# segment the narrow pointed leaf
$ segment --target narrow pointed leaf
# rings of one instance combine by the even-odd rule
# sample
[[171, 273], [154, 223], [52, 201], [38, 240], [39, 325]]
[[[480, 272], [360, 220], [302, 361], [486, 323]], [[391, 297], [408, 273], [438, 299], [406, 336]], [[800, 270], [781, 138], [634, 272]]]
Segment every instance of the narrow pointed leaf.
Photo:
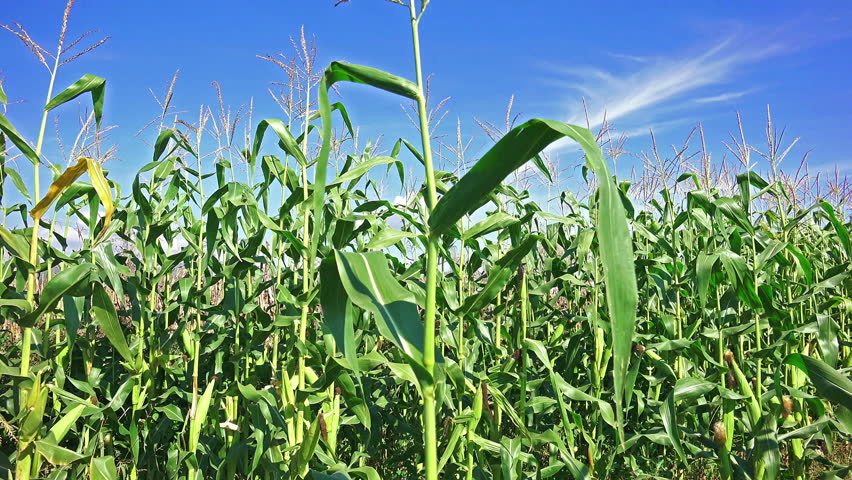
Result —
[[93, 110], [95, 115], [96, 124], [99, 129], [102, 116], [105, 88], [105, 79], [87, 73], [76, 82], [54, 97], [49, 101], [45, 107], [45, 111], [49, 111], [87, 92], [91, 92]]
[[46, 439], [44, 440], [38, 440], [35, 442], [37, 451], [49, 462], [55, 466], [65, 466], [82, 459], [86, 458], [85, 456], [73, 451], [58, 445], [51, 440]]
[[80, 157], [76, 164], [69, 167], [53, 183], [46, 194], [30, 212], [31, 217], [36, 220], [40, 219], [51, 205], [59, 196], [68, 187], [85, 172], [88, 171], [91, 182], [104, 208], [104, 225], [100, 235], [106, 232], [115, 209], [110, 188], [99, 163], [88, 157]]
[[417, 99], [420, 93], [416, 84], [403, 78], [369, 67], [338, 62], [332, 62], [326, 69], [320, 82], [318, 94], [318, 102], [319, 110], [322, 121], [322, 130], [321, 134], [322, 142], [320, 153], [315, 168], [314, 190], [312, 196], [312, 208], [314, 223], [314, 227], [308, 253], [308, 262], [313, 264], [318, 246], [320, 233], [324, 230], [322, 212], [327, 180], [327, 169], [331, 146], [332, 123], [331, 118], [331, 107], [328, 96], [328, 91], [334, 84], [344, 81], [369, 85], [378, 88], [412, 99]]
[[414, 295], [395, 279], [388, 268], [385, 256], [381, 252], [359, 253], [348, 253], [336, 252], [337, 268], [344, 287], [351, 301], [360, 307], [374, 314], [380, 333], [395, 344], [413, 361], [419, 366], [423, 366], [423, 355], [424, 335], [423, 326], [418, 313]]
[[37, 165], [39, 163], [39, 159], [34, 150], [30, 146], [16, 130], [9, 120], [0, 112], [0, 129], [9, 139], [33, 165]]
[[678, 425], [673, 390], [667, 396], [665, 401], [660, 405], [660, 413], [664, 428], [674, 448], [684, 465], [687, 465], [687, 459], [682, 446], [680, 435], [680, 429]]
[[473, 208], [511, 173], [556, 140], [566, 136], [577, 142], [585, 153], [587, 166], [594, 172], [599, 182], [597, 232], [607, 291], [606, 299], [609, 313], [612, 339], [614, 394], [621, 437], [623, 442], [623, 412], [621, 408], [630, 359], [638, 300], [631, 235], [628, 229], [626, 214], [619, 189], [611, 177], [608, 166], [594, 137], [587, 129], [549, 120], [533, 119], [513, 129], [502, 138], [439, 200], [429, 220], [430, 235], [439, 235], [448, 229]]
[[119, 479], [114, 457], [110, 456], [106, 456], [102, 457], [92, 458], [89, 468], [89, 480], [114, 480], [118, 478]]
[[61, 297], [80, 284], [89, 280], [89, 274], [93, 267], [91, 264], [82, 264], [67, 268], [56, 275], [47, 283], [38, 300], [38, 306], [29, 314], [21, 320], [21, 325], [27, 327], [32, 327], [43, 314], [53, 309]]
[[93, 284], [92, 305], [92, 312], [96, 321], [107, 338], [116, 350], [126, 362], [133, 363], [133, 358], [121, 325], [119, 322], [116, 310], [108, 294], [104, 288], [100, 283]]
[[0, 224], [0, 244], [14, 256], [29, 263], [29, 243], [25, 237], [11, 231], [10, 231]]
[[341, 351], [350, 368], [358, 370], [358, 365], [355, 346], [355, 337], [353, 319], [353, 313], [349, 307], [349, 301], [334, 259], [324, 259], [320, 268], [320, 302], [322, 306], [322, 325], [333, 337], [337, 349]]
[[820, 206], [827, 214], [830, 222], [834, 228], [838, 238], [846, 253], [848, 259], [852, 259], [852, 243], [847, 229], [839, 219], [838, 219], [833, 207], [826, 202], [821, 202]]
[[[801, 354], [791, 354], [784, 359], [783, 363], [792, 365], [804, 372], [814, 387], [819, 396], [825, 399], [836, 403], [848, 409], [852, 409], [852, 381], [847, 377], [820, 360]], [[777, 379], [781, 369], [776, 372], [776, 385], [780, 385]]]
[[251, 158], [255, 161], [259, 152], [265, 133], [268, 129], [272, 129], [277, 136], [281, 147], [287, 154], [295, 158], [300, 165], [307, 165], [307, 161], [296, 140], [291, 133], [284, 122], [278, 119], [265, 119], [258, 123], [256, 131], [251, 154]]
[[201, 431], [206, 422], [208, 411], [212, 400], [212, 396], [215, 386], [216, 380], [214, 376], [208, 384], [204, 392], [199, 398], [195, 411], [190, 419], [190, 428], [188, 444], [189, 450], [194, 453], [197, 449]]
[[757, 426], [755, 437], [755, 454], [764, 471], [763, 479], [768, 480], [773, 480], [777, 478], [780, 467], [781, 456], [777, 436], [777, 423], [775, 415], [771, 413], [764, 414]]

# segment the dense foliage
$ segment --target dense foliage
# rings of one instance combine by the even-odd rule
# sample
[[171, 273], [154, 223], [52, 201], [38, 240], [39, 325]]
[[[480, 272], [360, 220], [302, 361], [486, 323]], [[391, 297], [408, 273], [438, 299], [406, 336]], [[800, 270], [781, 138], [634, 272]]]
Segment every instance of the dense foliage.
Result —
[[[822, 464], [828, 478], [849, 478], [849, 467], [831, 461], [834, 446], [852, 435], [850, 240], [846, 207], [821, 200], [803, 206], [776, 174], [768, 181], [751, 169], [730, 178], [735, 189], [723, 190], [687, 173], [640, 202], [628, 182], [614, 180], [595, 137], [585, 128], [535, 118], [510, 130], [462, 177], [433, 167], [417, 30], [424, 9], [410, 3], [417, 77], [413, 82], [366, 67], [335, 62], [316, 75], [303, 40], [302, 68], [288, 70], [301, 88], [286, 121], [262, 120], [240, 149], [235, 120], [223, 107], [217, 116], [203, 109], [197, 123], [166, 124], [167, 100], [150, 160], [124, 193], [94, 159], [78, 154], [65, 172], [55, 167], [51, 189], [28, 188], [8, 160], [11, 156], [40, 165], [44, 122], [35, 148], [0, 114], [0, 179], [4, 225], [0, 230], [0, 317], [5, 321], [0, 356], [0, 470], [15, 478], [318, 478], [679, 478], [698, 469], [723, 478], [804, 478], [810, 463]], [[401, 139], [383, 156], [370, 145], [352, 153], [354, 131], [344, 105], [329, 103], [328, 91], [343, 82], [363, 83], [413, 100], [422, 136], [420, 147]], [[528, 162], [544, 176], [551, 175], [539, 153], [565, 135], [581, 145], [593, 194], [581, 199], [565, 191], [556, 206], [539, 207], [529, 192], [501, 181]], [[63, 49], [60, 41], [44, 115], [83, 94], [92, 96], [94, 128], [99, 128], [106, 82], [89, 74], [54, 97], [51, 92]], [[425, 178], [401, 203], [382, 198], [382, 175], [407, 183], [400, 152], [410, 153], [424, 166]], [[76, 246], [69, 226], [75, 221], [85, 226]], [[336, 135], [332, 119], [345, 127]]]

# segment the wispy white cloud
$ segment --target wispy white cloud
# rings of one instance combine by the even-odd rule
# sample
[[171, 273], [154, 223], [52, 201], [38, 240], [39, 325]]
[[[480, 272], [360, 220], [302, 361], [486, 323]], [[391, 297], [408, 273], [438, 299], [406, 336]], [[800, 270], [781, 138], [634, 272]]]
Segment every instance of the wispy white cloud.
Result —
[[685, 127], [689, 126], [693, 123], [690, 119], [684, 118], [679, 118], [677, 119], [652, 122], [635, 127], [623, 130], [619, 132], [629, 138], [633, 138], [649, 136], [652, 129], [657, 134], [663, 133], [679, 127]]
[[632, 61], [632, 62], [643, 63], [649, 62], [652, 59], [649, 57], [645, 57], [621, 53], [609, 52], [608, 55], [613, 58]]
[[[697, 53], [666, 57], [657, 57], [641, 62], [633, 62], [632, 67], [620, 73], [595, 67], [567, 68], [556, 68], [562, 82], [584, 97], [588, 106], [588, 120], [593, 128], [601, 126], [605, 119], [609, 122], [629, 123], [640, 115], [646, 118], [653, 115], [655, 109], [668, 106], [671, 101], [688, 99], [707, 87], [724, 84], [730, 81], [741, 68], [790, 51], [780, 43], [764, 43], [749, 46], [736, 37], [731, 36]], [[586, 124], [586, 113], [574, 98], [566, 116], [569, 123]], [[691, 99], [704, 99], [704, 103], [723, 100], [705, 96]], [[747, 91], [734, 93], [739, 96], [746, 95]], [[630, 124], [626, 128], [636, 128]]]
[[710, 96], [695, 98], [693, 101], [700, 104], [715, 103], [727, 102], [738, 99], [753, 92], [755, 89], [750, 89], [748, 90], [739, 91], [733, 92], [728, 92]]

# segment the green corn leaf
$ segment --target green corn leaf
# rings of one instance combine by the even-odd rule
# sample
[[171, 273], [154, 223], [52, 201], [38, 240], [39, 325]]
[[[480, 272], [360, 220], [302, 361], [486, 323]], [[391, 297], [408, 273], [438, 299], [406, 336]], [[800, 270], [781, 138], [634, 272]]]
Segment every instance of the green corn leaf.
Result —
[[540, 155], [534, 155], [531, 160], [533, 164], [539, 171], [547, 180], [549, 182], [553, 182], [552, 176], [543, 159]]
[[25, 299], [0, 299], [0, 306], [8, 306], [16, 308], [23, 311], [24, 316], [32, 311], [32, 304]]
[[255, 162], [266, 131], [271, 128], [278, 137], [279, 145], [286, 154], [295, 158], [300, 165], [307, 165], [307, 161], [296, 140], [291, 133], [284, 122], [278, 119], [266, 119], [259, 122], [257, 127], [254, 140], [251, 154], [252, 164]]
[[748, 192], [749, 184], [759, 189], [763, 189], [768, 187], [769, 183], [754, 171], [749, 171], [745, 173], [737, 175], [736, 178], [737, 182], [743, 196], [744, 198], [750, 194]]
[[8, 119], [0, 112], [0, 129], [8, 138], [34, 166], [39, 164], [39, 159], [35, 152], [17, 131]]
[[133, 362], [133, 357], [129, 347], [121, 325], [118, 319], [117, 313], [111, 299], [103, 286], [99, 283], [93, 284], [92, 301], [92, 312], [95, 319], [107, 338], [122, 358], [131, 365]]
[[674, 395], [674, 391], [672, 391], [666, 396], [666, 400], [660, 405], [660, 413], [664, 428], [674, 448], [684, 465], [688, 465], [686, 456], [683, 449], [680, 436], [680, 429], [678, 425]]
[[71, 429], [87, 407], [85, 404], [79, 404], [71, 409], [58, 421], [50, 429], [46, 438], [57, 444], [60, 443]]
[[799, 270], [804, 277], [807, 286], [810, 286], [814, 281], [813, 267], [811, 262], [802, 252], [799, 248], [792, 244], [788, 244], [786, 248], [788, 251], [792, 253], [794, 257]]
[[328, 96], [328, 91], [334, 84], [344, 81], [368, 85], [416, 100], [419, 95], [419, 90], [416, 84], [403, 78], [369, 67], [338, 62], [332, 62], [326, 69], [320, 82], [318, 94], [318, 102], [319, 110], [322, 121], [322, 143], [320, 153], [315, 168], [314, 190], [312, 196], [312, 211], [315, 224], [313, 230], [308, 253], [308, 263], [313, 264], [318, 246], [320, 233], [324, 230], [322, 212], [327, 180], [327, 169], [331, 146], [331, 135], [332, 131], [331, 116], [331, 107]]
[[321, 435], [319, 420], [319, 415], [314, 420], [295, 457], [294, 456], [292, 469], [299, 477], [304, 478], [309, 472], [310, 461], [313, 457]]
[[53, 441], [48, 439], [43, 440], [38, 440], [35, 442], [37, 451], [49, 462], [55, 466], [65, 466], [87, 457], [76, 452], [60, 446]]
[[406, 79], [371, 67], [341, 62], [332, 62], [324, 72], [326, 87], [330, 87], [335, 83], [343, 81], [367, 85], [405, 97], [416, 100], [419, 94], [419, 90], [416, 84]]
[[123, 408], [125, 402], [135, 386], [139, 383], [136, 375], [128, 375], [123, 383], [119, 386], [106, 406], [105, 409], [109, 409], [114, 411], [118, 411]]
[[729, 281], [735, 286], [737, 294], [741, 300], [751, 307], [756, 308], [762, 305], [755, 289], [754, 281], [754, 277], [748, 266], [746, 260], [741, 256], [729, 250], [721, 250], [717, 252], [718, 257], [728, 276]]
[[747, 215], [740, 205], [736, 200], [726, 197], [717, 199], [714, 203], [717, 211], [719, 211], [736, 225], [749, 234], [754, 234], [754, 228]]
[[105, 456], [101, 457], [93, 457], [89, 466], [89, 480], [114, 480], [119, 478], [114, 457], [110, 456]]
[[373, 250], [382, 250], [398, 243], [406, 238], [417, 238], [416, 234], [395, 229], [394, 228], [386, 227], [374, 234], [370, 239], [365, 248]]
[[774, 240], [770, 240], [762, 252], [757, 256], [755, 270], [759, 272], [763, 270], [766, 266], [770, 265], [770, 261], [774, 258], [787, 247], [787, 243]]
[[504, 229], [519, 222], [519, 219], [502, 211], [499, 211], [488, 215], [485, 219], [478, 222], [462, 232], [463, 239], [474, 239], [480, 236]]
[[348, 475], [344, 472], [340, 472], [324, 473], [313, 470], [311, 470], [306, 478], [310, 480], [352, 480], [352, 477]]
[[379, 330], [382, 335], [401, 349], [412, 363], [420, 380], [428, 383], [433, 380], [424, 377], [423, 358], [424, 332], [417, 309], [415, 297], [394, 278], [388, 268], [385, 256], [381, 252], [359, 253], [351, 253], [335, 252], [338, 271], [344, 287], [351, 301], [360, 307], [373, 313]]
[[[801, 354], [791, 354], [785, 358], [782, 364], [792, 365], [805, 373], [819, 396], [825, 399], [836, 403], [848, 409], [852, 409], [852, 381], [847, 377], [820, 360]], [[780, 373], [782, 369], [780, 367], [775, 374], [775, 381], [776, 389], [780, 388]]]
[[105, 79], [89, 74], [82, 76], [79, 80], [51, 99], [45, 107], [45, 111], [49, 111], [87, 92], [91, 92], [93, 110], [95, 115], [96, 123], [96, 127], [99, 128], [102, 116], [105, 88]]
[[29, 242], [25, 236], [13, 232], [0, 225], [0, 244], [14, 256], [25, 262], [29, 263]]
[[354, 325], [354, 314], [351, 310], [349, 301], [334, 259], [324, 259], [320, 267], [320, 302], [323, 310], [322, 325], [333, 337], [337, 349], [341, 350], [350, 369], [358, 370], [358, 364], [356, 352]]
[[820, 206], [827, 214], [830, 222], [834, 228], [838, 238], [846, 253], [848, 259], [852, 259], [852, 242], [850, 242], [850, 237], [847, 229], [839, 219], [838, 219], [832, 206], [826, 202], [820, 202]]
[[[355, 136], [355, 131], [352, 125], [349, 117], [348, 112], [344, 105], [340, 102], [337, 102], [330, 105], [330, 111], [338, 111], [345, 125], [350, 136]], [[320, 111], [318, 111], [311, 114], [310, 119], [312, 121], [317, 119], [321, 117]]]
[[816, 318], [818, 327], [818, 341], [823, 360], [830, 368], [835, 368], [839, 353], [838, 330], [835, 321], [829, 315], [821, 314], [816, 314]]
[[112, 247], [111, 243], [102, 243], [93, 249], [95, 264], [98, 268], [101, 274], [105, 276], [109, 281], [110, 286], [116, 294], [117, 298], [125, 298], [125, 293], [122, 278], [122, 274], [126, 279], [129, 275], [129, 270], [123, 265], [119, 264]]
[[37, 374], [34, 382], [27, 396], [27, 400], [25, 412], [18, 431], [18, 441], [25, 444], [32, 442], [43, 425], [45, 408], [48, 397], [48, 389], [42, 386], [41, 379], [41, 374]]
[[[28, 202], [32, 201], [29, 191], [19, 173], [13, 169], [6, 168], [0, 165], [0, 173], [7, 175], [11, 179], [13, 184], [19, 192]], [[3, 147], [2, 141], [0, 142], [0, 151]], [[2, 189], [0, 186], [0, 194], [2, 194]], [[3, 161], [2, 157], [0, 157], [0, 161]], [[0, 181], [2, 180], [2, 176], [0, 176]]]
[[[173, 129], [164, 129], [159, 133], [154, 145], [153, 154], [153, 162], [159, 162], [163, 154], [167, 149], [170, 140], [175, 143], [175, 147], [172, 148], [167, 156], [171, 156], [172, 152], [179, 147], [197, 157], [194, 151], [180, 131]], [[166, 158], [157, 167], [154, 174], [154, 179], [166, 179], [173, 170], [175, 166], [175, 162]]]
[[801, 438], [808, 438], [826, 429], [827, 425], [832, 421], [827, 417], [822, 417], [814, 422], [794, 430], [788, 432], [778, 436], [778, 441], [782, 442], [788, 439]]
[[589, 131], [580, 127], [542, 119], [533, 119], [513, 129], [497, 142], [438, 202], [429, 220], [432, 236], [440, 235], [452, 226], [463, 216], [478, 207], [483, 199], [489, 194], [511, 173], [520, 167], [555, 141], [566, 136], [578, 142], [586, 154], [588, 164], [597, 175], [604, 179], [610, 180], [608, 168], [597, 144]]
[[55, 276], [47, 283], [38, 300], [38, 306], [21, 320], [20, 325], [26, 327], [32, 327], [43, 314], [53, 309], [62, 296], [79, 285], [89, 280], [89, 275], [93, 268], [92, 264], [81, 264], [66, 268]]
[[553, 373], [553, 379], [557, 390], [570, 399], [575, 401], [592, 403], [598, 407], [604, 421], [611, 426], [617, 427], [617, 419], [613, 412], [612, 406], [608, 402], [588, 394], [571, 385], [558, 373]]
[[430, 235], [439, 235], [456, 223], [461, 217], [479, 205], [480, 201], [501, 183], [503, 179], [553, 142], [566, 136], [579, 143], [586, 155], [586, 163], [599, 179], [597, 224], [601, 260], [604, 267], [604, 279], [607, 286], [607, 299], [613, 343], [614, 393], [620, 434], [623, 442], [623, 416], [622, 405], [625, 381], [628, 373], [638, 299], [633, 260], [633, 248], [626, 215], [619, 190], [610, 176], [609, 168], [593, 136], [587, 129], [554, 121], [533, 119], [513, 129], [502, 138], [439, 200], [429, 220]]
[[674, 396], [674, 400], [690, 403], [699, 397], [715, 389], [716, 385], [703, 379], [692, 377], [685, 377], [678, 380], [672, 392]]
[[201, 432], [207, 420], [207, 414], [211, 403], [216, 381], [215, 376], [209, 382], [204, 392], [198, 400], [195, 411], [190, 418], [190, 428], [188, 444], [189, 451], [195, 453], [197, 450]]
[[[777, 423], [775, 414], [767, 413], [761, 417], [760, 422], [758, 423], [755, 435], [755, 456], [758, 462], [757, 468], [763, 470], [763, 474], [762, 478], [766, 480], [773, 480], [778, 477], [781, 458], [777, 436]], [[762, 477], [756, 475], [757, 479]]]
[[489, 305], [506, 286], [517, 273], [518, 268], [528, 254], [543, 237], [530, 235], [518, 246], [508, 252], [495, 263], [494, 267], [490, 269], [487, 283], [481, 290], [474, 295], [468, 296], [458, 311], [459, 315], [467, 315], [473, 312], [477, 312]]
[[696, 266], [696, 276], [697, 290], [699, 294], [699, 298], [702, 306], [707, 304], [707, 294], [714, 265], [718, 259], [717, 255], [700, 252], [697, 259]]
[[387, 156], [379, 156], [360, 163], [351, 169], [343, 173], [327, 185], [329, 187], [349, 182], [355, 182], [365, 175], [369, 170], [376, 166], [383, 165], [398, 164], [402, 163], [395, 158]]

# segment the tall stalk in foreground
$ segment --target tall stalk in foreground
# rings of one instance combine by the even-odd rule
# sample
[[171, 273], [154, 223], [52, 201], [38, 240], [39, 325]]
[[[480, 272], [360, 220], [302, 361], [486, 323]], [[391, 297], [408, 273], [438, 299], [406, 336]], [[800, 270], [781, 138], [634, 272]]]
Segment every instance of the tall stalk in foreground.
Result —
[[[439, 236], [429, 235], [427, 239], [426, 280], [426, 300], [424, 320], [424, 366], [430, 383], [422, 386], [423, 401], [422, 414], [424, 445], [425, 480], [437, 480], [437, 453], [435, 379], [434, 375], [435, 369], [436, 294], [438, 261], [438, 246]], [[425, 180], [427, 188], [427, 210], [430, 216], [437, 203], [437, 197], [430, 139], [428, 116], [424, 87], [419, 39], [419, 22], [430, 0], [424, 0], [418, 13], [415, 0], [410, 0], [409, 4], [416, 77], [416, 82], [419, 92], [417, 104], [423, 156], [426, 176]]]
[[[40, 165], [48, 114], [54, 108], [89, 90], [93, 95], [97, 128], [100, 127], [104, 80], [88, 75], [55, 97], [53, 93], [59, 67], [102, 45], [108, 38], [102, 40], [79, 53], [74, 54], [64, 61], [62, 56], [92, 32], [85, 33], [76, 39], [66, 49], [65, 40], [73, 0], [69, 0], [65, 8], [56, 53], [52, 55], [33, 40], [22, 26], [15, 24], [18, 30], [5, 25], [0, 26], [17, 36], [34, 54], [50, 74], [35, 150], [30, 149], [18, 135], [7, 126], [4, 131], [33, 164], [33, 208], [30, 213], [33, 220], [28, 255], [30, 267], [27, 272], [26, 291], [26, 303], [32, 307], [35, 301], [39, 230], [41, 216], [58, 194], [51, 190], [45, 198], [40, 201]], [[34, 445], [42, 419], [47, 391], [43, 388], [39, 374], [30, 388], [22, 388], [20, 396], [22, 423], [18, 439], [18, 456], [15, 469], [16, 479], [25, 480], [38, 473], [39, 463]], [[32, 328], [41, 318], [37, 315], [23, 326], [21, 350], [20, 377], [28, 377], [30, 373], [30, 359], [32, 351]], [[64, 181], [71, 172], [75, 174], [71, 182], [85, 170], [72, 168], [60, 179]], [[80, 163], [77, 167], [88, 165], [89, 171], [100, 170], [98, 166], [92, 166], [90, 161]], [[101, 100], [95, 100], [96, 91]], [[52, 60], [51, 66], [45, 56]]]
[[[307, 88], [305, 88], [305, 107], [303, 121], [303, 134], [300, 149], [303, 155], [307, 156], [309, 130], [311, 99], [310, 95], [313, 72], [313, 58], [305, 52], [305, 63]], [[312, 288], [313, 260], [310, 255], [305, 258], [303, 266], [303, 295], [308, 296]], [[305, 302], [301, 307], [298, 336], [299, 340], [303, 345], [306, 341], [309, 303]], [[297, 405], [296, 442], [301, 444], [304, 434], [304, 414], [307, 403]], [[298, 350], [298, 391], [304, 391], [306, 386], [305, 381], [305, 354]], [[312, 241], [309, 222], [309, 215], [310, 203], [305, 203], [303, 214], [303, 242], [307, 243]], [[303, 193], [305, 199], [309, 198], [308, 187], [308, 167], [307, 163], [302, 163], [301, 170]], [[302, 31], [302, 40], [304, 46], [304, 31]], [[317, 246], [313, 245], [314, 252]]]
[[[32, 198], [35, 203], [40, 197], [40, 160], [48, 115], [49, 110], [44, 107], [36, 144], [33, 171], [33, 187]], [[53, 64], [49, 69], [50, 74], [45, 104], [46, 108], [52, 98], [56, 78], [60, 63], [70, 10], [72, 3], [69, 2], [65, 11], [56, 54]], [[20, 372], [22, 376], [27, 376], [29, 372], [32, 338], [32, 327], [25, 327], [23, 331]], [[34, 222], [31, 236], [29, 256], [30, 265], [37, 266], [38, 256], [38, 222]], [[28, 303], [33, 304], [36, 287], [36, 272], [34, 267], [28, 271], [26, 299]], [[45, 63], [44, 58], [39, 54], [40, 60]]]

